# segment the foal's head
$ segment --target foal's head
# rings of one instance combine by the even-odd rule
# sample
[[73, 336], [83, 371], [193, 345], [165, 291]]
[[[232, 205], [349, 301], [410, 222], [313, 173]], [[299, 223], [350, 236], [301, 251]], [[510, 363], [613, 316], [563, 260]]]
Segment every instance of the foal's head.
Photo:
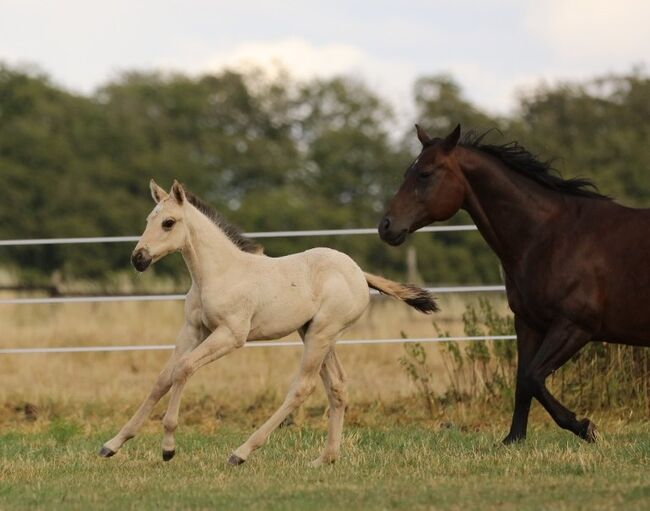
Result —
[[382, 239], [392, 245], [400, 245], [405, 239], [407, 234], [433, 222], [445, 220], [454, 215], [462, 206], [465, 194], [465, 183], [455, 150], [460, 137], [460, 124], [444, 139], [437, 138], [431, 139], [421, 127], [416, 125], [417, 135], [422, 145], [421, 153], [406, 170], [403, 183], [389, 204], [388, 210], [379, 225], [379, 234]]
[[184, 207], [187, 201], [186, 192], [181, 184], [175, 181], [169, 193], [165, 192], [153, 179], [149, 182], [152, 198], [157, 204], [147, 218], [147, 225], [134, 250], [131, 258], [133, 266], [142, 273], [154, 262], [158, 261], [168, 254], [181, 249], [185, 246], [188, 234], [187, 228], [184, 221], [186, 211]]

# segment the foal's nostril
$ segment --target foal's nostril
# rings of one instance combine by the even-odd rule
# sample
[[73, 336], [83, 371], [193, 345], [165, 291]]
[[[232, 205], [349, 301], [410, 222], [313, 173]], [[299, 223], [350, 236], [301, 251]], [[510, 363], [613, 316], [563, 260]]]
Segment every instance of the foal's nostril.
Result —
[[132, 254], [131, 261], [136, 270], [140, 271], [144, 271], [149, 265], [151, 261], [151, 257], [146, 249], [140, 249]]

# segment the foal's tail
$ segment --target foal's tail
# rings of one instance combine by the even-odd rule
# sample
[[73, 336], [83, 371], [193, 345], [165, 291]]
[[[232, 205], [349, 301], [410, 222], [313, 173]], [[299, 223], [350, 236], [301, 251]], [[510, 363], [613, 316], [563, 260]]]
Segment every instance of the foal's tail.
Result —
[[439, 309], [433, 296], [426, 290], [410, 284], [402, 284], [379, 276], [364, 272], [368, 286], [382, 293], [399, 299], [416, 309], [427, 314], [438, 311]]

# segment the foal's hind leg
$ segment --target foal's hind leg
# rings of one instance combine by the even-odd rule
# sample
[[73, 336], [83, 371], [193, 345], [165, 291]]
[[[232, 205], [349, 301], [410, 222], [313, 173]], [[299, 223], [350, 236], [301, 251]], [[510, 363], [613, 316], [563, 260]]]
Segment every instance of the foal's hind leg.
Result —
[[347, 391], [346, 384], [347, 377], [343, 368], [336, 354], [334, 347], [333, 347], [326, 357], [320, 372], [321, 377], [325, 387], [329, 403], [328, 433], [326, 445], [321, 455], [310, 464], [315, 467], [325, 464], [333, 463], [338, 457], [341, 442], [344, 416], [347, 405]]
[[271, 434], [287, 416], [300, 406], [309, 395], [313, 392], [318, 374], [325, 358], [335, 342], [335, 336], [331, 333], [324, 332], [314, 333], [315, 325], [312, 323], [305, 337], [305, 345], [299, 373], [293, 382], [283, 404], [262, 426], [249, 437], [247, 441], [234, 451], [228, 460], [231, 465], [238, 465], [244, 462], [253, 451], [265, 444]]
[[158, 377], [154, 385], [149, 394], [131, 418], [121, 429], [117, 435], [103, 445], [99, 453], [101, 457], [111, 457], [118, 451], [125, 442], [134, 437], [150, 415], [154, 407], [159, 401], [170, 389], [172, 382], [172, 374], [173, 370], [181, 356], [191, 350], [199, 343], [201, 338], [199, 332], [191, 326], [187, 324], [181, 329], [176, 342], [176, 347], [173, 353]]
[[591, 442], [595, 441], [595, 425], [587, 418], [578, 421], [574, 412], [569, 410], [550, 394], [545, 385], [545, 380], [551, 373], [559, 368], [583, 347], [591, 339], [589, 334], [568, 321], [561, 321], [551, 327], [538, 351], [534, 357], [526, 374], [526, 382], [530, 387], [533, 394], [548, 412], [559, 426], [572, 432], [586, 441]]

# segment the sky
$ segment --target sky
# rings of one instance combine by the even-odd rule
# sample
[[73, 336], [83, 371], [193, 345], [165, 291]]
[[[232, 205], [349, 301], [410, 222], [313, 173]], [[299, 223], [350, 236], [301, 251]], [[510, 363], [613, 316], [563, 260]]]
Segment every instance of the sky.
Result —
[[281, 66], [300, 79], [346, 74], [361, 79], [392, 102], [398, 111], [409, 108], [414, 80], [421, 75], [449, 73], [461, 84], [466, 97], [492, 113], [507, 113], [515, 107], [517, 96], [543, 83], [583, 79], [611, 72], [629, 72], [635, 65], [646, 69], [650, 55], [650, 3], [646, 0], [564, 0], [346, 1], [294, 1], [122, 0], [0, 0], [0, 60], [11, 65], [34, 65], [49, 74], [56, 83], [84, 94], [125, 71], [158, 69], [195, 74], [232, 68], [260, 67], [272, 73]]

